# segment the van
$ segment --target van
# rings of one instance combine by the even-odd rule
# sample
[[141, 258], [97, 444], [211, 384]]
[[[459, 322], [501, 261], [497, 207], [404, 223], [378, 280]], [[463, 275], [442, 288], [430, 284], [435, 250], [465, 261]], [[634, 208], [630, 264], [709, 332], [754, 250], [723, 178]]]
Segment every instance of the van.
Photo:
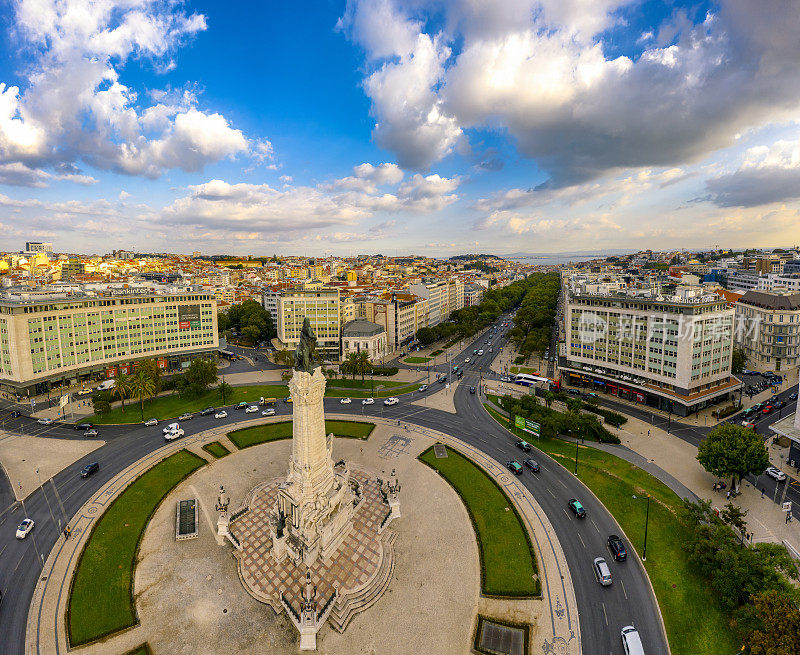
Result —
[[162, 433], [166, 434], [170, 432], [176, 431], [180, 428], [179, 423], [175, 422], [170, 424], [163, 428]]
[[593, 564], [593, 568], [596, 579], [603, 586], [610, 586], [612, 583], [612, 576], [607, 563], [603, 557], [594, 558]]
[[646, 655], [638, 632], [633, 626], [627, 626], [622, 628], [621, 633], [621, 640], [625, 655]]

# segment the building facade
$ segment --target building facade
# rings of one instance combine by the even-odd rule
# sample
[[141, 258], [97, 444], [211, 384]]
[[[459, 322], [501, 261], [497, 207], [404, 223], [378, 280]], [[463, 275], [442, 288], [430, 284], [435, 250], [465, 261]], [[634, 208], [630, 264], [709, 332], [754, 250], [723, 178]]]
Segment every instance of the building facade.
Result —
[[744, 351], [750, 367], [765, 370], [784, 370], [798, 365], [798, 349], [800, 349], [800, 293], [788, 294], [749, 291], [735, 304], [737, 324], [736, 342]]
[[346, 323], [342, 329], [342, 359], [346, 358], [349, 353], [354, 353], [366, 352], [373, 363], [382, 359], [387, 354], [387, 346], [386, 331], [382, 325], [361, 319], [357, 319]]
[[429, 304], [427, 325], [432, 326], [448, 319], [451, 313], [464, 307], [464, 283], [457, 279], [448, 279], [409, 285], [409, 292], [427, 300]]
[[734, 311], [725, 300], [701, 290], [678, 289], [677, 295], [667, 297], [631, 290], [605, 291], [599, 288], [590, 293], [585, 287], [570, 294], [565, 316], [566, 340], [562, 372], [572, 384], [589, 385], [619, 396], [684, 415], [729, 397], [742, 384], [730, 374], [733, 343]]
[[162, 295], [135, 289], [114, 289], [87, 296], [79, 293], [11, 292], [0, 298], [0, 388], [24, 396], [42, 393], [55, 386], [70, 385], [102, 378], [113, 378], [121, 371], [130, 372], [138, 360], [155, 359], [163, 370], [179, 370], [197, 356], [213, 354], [218, 349], [217, 312], [215, 299], [207, 293], [166, 293]]
[[[317, 339], [317, 350], [326, 357], [334, 360], [338, 358], [340, 350], [341, 320], [340, 313], [340, 290], [323, 288], [314, 290], [296, 289], [281, 290], [277, 292], [276, 322], [277, 337], [281, 348], [294, 350], [298, 345], [304, 319], [308, 316]], [[271, 311], [265, 299], [265, 307]]]

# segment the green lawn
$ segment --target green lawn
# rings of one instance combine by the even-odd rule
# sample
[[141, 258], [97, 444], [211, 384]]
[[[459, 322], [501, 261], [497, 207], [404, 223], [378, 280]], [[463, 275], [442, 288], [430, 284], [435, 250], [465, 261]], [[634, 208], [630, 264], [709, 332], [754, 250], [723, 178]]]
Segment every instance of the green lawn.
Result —
[[202, 449], [212, 455], [216, 458], [221, 458], [231, 453], [223, 444], [218, 441], [213, 442], [209, 443], [202, 446]]
[[416, 364], [425, 363], [431, 360], [431, 357], [415, 356], [407, 356], [403, 361], [409, 364]]
[[132, 650], [124, 654], [126, 655], [151, 655], [151, 651], [146, 643]]
[[[207, 390], [197, 398], [191, 399], [182, 398], [177, 394], [172, 394], [151, 399], [144, 402], [144, 419], [155, 418], [161, 420], [174, 418], [185, 412], [197, 412], [208, 406], [218, 407], [222, 405], [222, 400], [217, 388]], [[272, 398], [281, 398], [289, 395], [288, 386], [283, 385], [234, 386], [230, 394], [226, 394], [225, 405], [230, 405], [243, 401], [258, 401], [261, 396]], [[98, 424], [136, 423], [141, 421], [141, 414], [139, 402], [126, 401], [124, 413], [120, 407], [114, 407], [107, 414], [90, 416], [85, 420]]]
[[[292, 438], [292, 421], [281, 421], [232, 431], [227, 435], [237, 448], [241, 449], [271, 441]], [[367, 440], [376, 425], [369, 422], [363, 422], [339, 420], [326, 420], [326, 434], [332, 433], [338, 437], [354, 438]]]
[[500, 487], [481, 468], [459, 453], [448, 447], [448, 458], [436, 459], [432, 446], [419, 456], [420, 460], [441, 474], [460, 496], [470, 515], [475, 530], [481, 561], [481, 584], [483, 594], [495, 596], [529, 597], [539, 595], [541, 590], [538, 578], [535, 554], [528, 534], [515, 507]]
[[[622, 459], [589, 446], [579, 448], [579, 477], [598, 497], [632, 541], [632, 545], [641, 555], [643, 547], [646, 501], [631, 498], [647, 493], [651, 495], [647, 559], [645, 565], [658, 599], [673, 655], [715, 655], [737, 652], [739, 645], [729, 627], [729, 617], [717, 601], [706, 580], [692, 567], [682, 546], [688, 539], [688, 529], [677, 518], [682, 510], [682, 501], [672, 490], [645, 471]], [[561, 440], [542, 438], [532, 443], [572, 471], [575, 457], [575, 445]], [[495, 411], [488, 403], [483, 406], [502, 425], [508, 430], [508, 420]], [[526, 434], [513, 427], [512, 434], [526, 440]]]
[[140, 540], [151, 517], [163, 499], [180, 481], [206, 463], [203, 459], [185, 450], [181, 450], [152, 467], [127, 487], [98, 519], [78, 562], [69, 599], [67, 622], [70, 644], [73, 648], [134, 625], [137, 620], [133, 597], [133, 579], [135, 563]]

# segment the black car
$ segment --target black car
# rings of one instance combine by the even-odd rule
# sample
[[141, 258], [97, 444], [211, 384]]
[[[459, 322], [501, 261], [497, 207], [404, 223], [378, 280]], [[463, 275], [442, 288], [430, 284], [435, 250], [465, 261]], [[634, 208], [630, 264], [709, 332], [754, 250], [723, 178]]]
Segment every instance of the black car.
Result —
[[470, 394], [475, 394], [476, 392], [476, 387], [474, 386], [470, 386], [469, 390]]
[[446, 376], [442, 376], [438, 378], [438, 382], [441, 384], [442, 384], [446, 383], [447, 379], [447, 377]]
[[77, 430], [86, 430], [90, 429], [94, 427], [93, 423], [89, 422], [81, 422], [83, 423], [78, 423], [74, 425], [74, 429]]
[[200, 411], [200, 415], [203, 416], [214, 414], [216, 410], [215, 409], [214, 407], [208, 407]]
[[87, 478], [92, 474], [99, 470], [99, 463], [96, 462], [85, 465], [82, 470], [80, 474], [82, 478]]
[[507, 463], [507, 467], [516, 475], [521, 475], [523, 472], [523, 468], [517, 461], [511, 461]]
[[778, 400], [778, 401], [774, 403], [773, 408], [776, 409], [781, 409], [786, 406], [786, 402], [781, 400]]
[[789, 399], [792, 400], [797, 400], [798, 396], [798, 392], [794, 392], [789, 395]]
[[568, 394], [576, 396], [580, 396], [582, 394], [581, 393], [578, 389], [570, 388], [566, 390]]
[[586, 512], [583, 506], [578, 500], [573, 498], [568, 501], [568, 505], [573, 512], [577, 518], [585, 518]]
[[537, 473], [541, 471], [538, 463], [534, 460], [529, 458], [524, 460], [524, 465], [533, 472]]
[[624, 544], [619, 536], [613, 534], [609, 536], [607, 541], [609, 550], [611, 551], [615, 560], [619, 562], [621, 561], [625, 561], [627, 557], [627, 552]]
[[21, 414], [18, 410], [13, 410], [12, 412], [11, 410], [10, 417], [12, 418], [16, 418], [22, 415]]
[[516, 442], [516, 446], [522, 450], [526, 452], [530, 452], [532, 446], [525, 441], [523, 440], [519, 440]]

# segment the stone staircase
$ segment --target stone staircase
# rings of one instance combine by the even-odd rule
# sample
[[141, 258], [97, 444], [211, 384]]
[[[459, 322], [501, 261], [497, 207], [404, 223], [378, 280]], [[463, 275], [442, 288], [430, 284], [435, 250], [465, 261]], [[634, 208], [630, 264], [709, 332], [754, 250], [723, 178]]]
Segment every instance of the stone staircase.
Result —
[[363, 587], [350, 591], [339, 591], [339, 595], [328, 618], [329, 622], [334, 629], [342, 634], [355, 614], [371, 607], [381, 596], [387, 588], [391, 580], [395, 564], [394, 548], [393, 544], [397, 537], [397, 533], [388, 529], [383, 534], [382, 544], [383, 548], [380, 566], [374, 576]]

